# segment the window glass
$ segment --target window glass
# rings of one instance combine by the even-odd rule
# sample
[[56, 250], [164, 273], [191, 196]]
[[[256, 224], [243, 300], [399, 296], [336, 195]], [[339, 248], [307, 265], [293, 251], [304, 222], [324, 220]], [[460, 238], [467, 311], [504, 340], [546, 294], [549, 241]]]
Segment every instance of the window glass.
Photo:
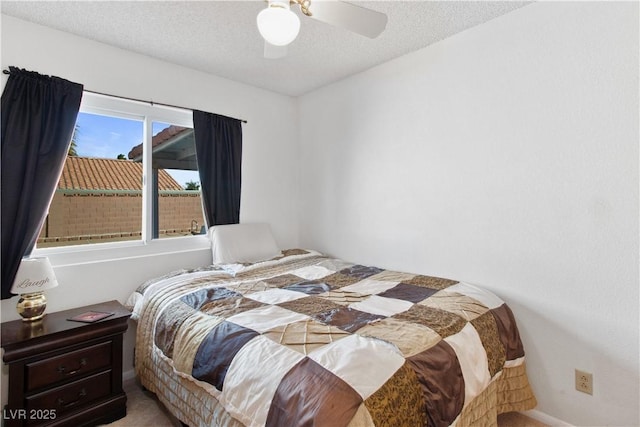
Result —
[[153, 238], [161, 238], [202, 234], [206, 233], [206, 227], [204, 223], [200, 189], [200, 180], [197, 166], [194, 135], [192, 128], [160, 122], [153, 122], [152, 153], [152, 181], [154, 185], [154, 205], [153, 210], [156, 214], [152, 222]]
[[196, 235], [206, 233], [201, 200], [200, 185], [190, 111], [143, 104], [105, 96], [85, 93], [67, 158], [51, 204], [36, 245], [39, 249], [112, 242], [137, 241], [149, 242], [153, 239]]
[[69, 152], [46, 218], [37, 241], [37, 248], [132, 240], [140, 240], [142, 233], [142, 192], [143, 172], [141, 163], [131, 161], [127, 157], [130, 148], [143, 142], [144, 121], [106, 115], [81, 112], [78, 116]]

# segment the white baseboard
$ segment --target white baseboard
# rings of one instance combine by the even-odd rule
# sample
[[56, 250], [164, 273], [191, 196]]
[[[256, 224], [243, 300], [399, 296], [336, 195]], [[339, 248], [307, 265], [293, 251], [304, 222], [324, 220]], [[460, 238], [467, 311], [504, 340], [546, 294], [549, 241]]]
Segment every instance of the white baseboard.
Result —
[[129, 369], [131, 370], [124, 371], [122, 377], [124, 382], [135, 380], [136, 376], [135, 371], [135, 369]]
[[536, 410], [523, 411], [523, 414], [533, 419], [552, 427], [575, 427], [573, 425], [558, 419], [543, 412]]

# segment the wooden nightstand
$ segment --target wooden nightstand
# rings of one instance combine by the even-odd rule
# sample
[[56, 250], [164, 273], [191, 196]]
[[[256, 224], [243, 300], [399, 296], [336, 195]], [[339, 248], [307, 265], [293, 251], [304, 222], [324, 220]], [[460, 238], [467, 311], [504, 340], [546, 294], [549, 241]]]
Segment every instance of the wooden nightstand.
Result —
[[[4, 351], [3, 361], [9, 366], [9, 391], [8, 402], [2, 414], [5, 427], [22, 426], [80, 426], [111, 422], [126, 415], [126, 396], [122, 388], [122, 357], [123, 335], [127, 329], [130, 312], [117, 301], [112, 301], [54, 313], [47, 313], [42, 320], [29, 323], [19, 320], [2, 323], [1, 328], [2, 347]], [[66, 320], [87, 311], [113, 312], [114, 315], [93, 323], [84, 323]]]

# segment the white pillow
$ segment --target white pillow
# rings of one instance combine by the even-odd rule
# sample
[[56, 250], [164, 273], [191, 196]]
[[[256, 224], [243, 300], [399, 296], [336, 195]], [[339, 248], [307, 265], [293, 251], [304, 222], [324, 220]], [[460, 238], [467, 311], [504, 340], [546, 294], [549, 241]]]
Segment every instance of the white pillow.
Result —
[[275, 242], [268, 223], [245, 223], [243, 224], [234, 224], [214, 226], [210, 228], [210, 235], [212, 246], [213, 264], [252, 263], [267, 260], [281, 255], [281, 251]]

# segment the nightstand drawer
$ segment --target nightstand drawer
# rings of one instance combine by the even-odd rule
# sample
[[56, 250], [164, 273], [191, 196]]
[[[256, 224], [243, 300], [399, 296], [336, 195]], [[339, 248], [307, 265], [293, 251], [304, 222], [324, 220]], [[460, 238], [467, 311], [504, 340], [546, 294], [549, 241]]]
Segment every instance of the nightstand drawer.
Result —
[[111, 390], [111, 371], [105, 371], [53, 389], [31, 396], [26, 397], [26, 407], [27, 413], [37, 409], [45, 409], [55, 411], [57, 418], [66, 413], [85, 406], [96, 400], [110, 396]]
[[82, 376], [98, 369], [110, 367], [111, 363], [112, 345], [111, 340], [88, 347], [79, 349], [71, 352], [47, 359], [36, 362], [30, 363], [26, 365], [26, 391], [31, 391], [39, 388]]

